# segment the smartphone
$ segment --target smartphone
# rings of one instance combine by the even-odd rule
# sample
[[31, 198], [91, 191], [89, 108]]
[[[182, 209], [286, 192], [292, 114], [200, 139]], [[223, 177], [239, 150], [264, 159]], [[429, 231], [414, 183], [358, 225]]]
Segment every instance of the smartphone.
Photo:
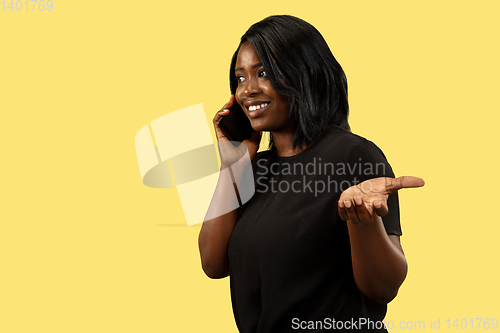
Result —
[[223, 132], [229, 140], [235, 142], [240, 142], [236, 145], [239, 145], [244, 140], [249, 138], [253, 130], [250, 122], [248, 118], [238, 103], [234, 103], [229, 109], [230, 113], [222, 118], [219, 122], [219, 126]]

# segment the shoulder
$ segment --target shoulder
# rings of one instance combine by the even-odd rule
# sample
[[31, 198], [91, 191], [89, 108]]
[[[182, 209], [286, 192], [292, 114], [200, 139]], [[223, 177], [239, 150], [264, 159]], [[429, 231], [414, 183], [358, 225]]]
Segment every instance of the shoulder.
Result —
[[386, 157], [380, 148], [376, 144], [369, 140], [348, 130], [339, 127], [335, 125], [331, 125], [324, 130], [324, 131], [317, 140], [318, 149], [328, 151], [337, 156], [341, 156], [347, 160], [364, 156], [365, 158], [377, 160], [382, 160], [386, 161]]

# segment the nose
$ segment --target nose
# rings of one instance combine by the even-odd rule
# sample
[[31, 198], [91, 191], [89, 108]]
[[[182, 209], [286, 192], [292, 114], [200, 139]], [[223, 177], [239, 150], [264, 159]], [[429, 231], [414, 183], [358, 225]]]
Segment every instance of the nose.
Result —
[[244, 96], [247, 97], [251, 97], [263, 91], [260, 88], [258, 81], [258, 79], [254, 78], [248, 78], [245, 87], [244, 92]]

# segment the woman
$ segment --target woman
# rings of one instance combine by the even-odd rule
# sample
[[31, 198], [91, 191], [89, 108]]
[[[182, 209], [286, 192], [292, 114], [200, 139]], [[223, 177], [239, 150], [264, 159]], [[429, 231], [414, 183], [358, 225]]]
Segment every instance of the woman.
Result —
[[[406, 275], [407, 265], [399, 240], [401, 234], [397, 192], [401, 188], [423, 186], [423, 180], [415, 177], [401, 177], [396, 179], [384, 155], [373, 143], [350, 132], [348, 122], [347, 84], [345, 76], [320, 33], [307, 22], [292, 16], [271, 16], [255, 24], [244, 34], [231, 62], [230, 79], [232, 96], [227, 104], [214, 116], [214, 125], [219, 144], [228, 140], [217, 124], [237, 102], [249, 119], [254, 132], [240, 147], [248, 151], [255, 177], [255, 195], [240, 208], [204, 222], [198, 239], [203, 269], [210, 278], [231, 277], [231, 295], [236, 322], [240, 332], [285, 332], [303, 329], [318, 331], [334, 329], [385, 332], [382, 322], [386, 312], [386, 304], [394, 298]], [[221, 177], [210, 208], [218, 207], [230, 196], [232, 181], [226, 177]], [[237, 179], [243, 166], [237, 164], [238, 149], [225, 147], [220, 150], [223, 169], [231, 164]], [[270, 150], [257, 153], [261, 131], [270, 131]]]

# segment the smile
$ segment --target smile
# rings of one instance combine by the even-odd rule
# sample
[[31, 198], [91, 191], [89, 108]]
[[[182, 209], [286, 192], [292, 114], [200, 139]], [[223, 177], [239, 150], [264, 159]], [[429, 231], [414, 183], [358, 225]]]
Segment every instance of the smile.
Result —
[[263, 102], [263, 103], [255, 105], [252, 105], [247, 107], [248, 113], [248, 117], [251, 118], [255, 118], [259, 116], [268, 108], [269, 104], [269, 102]]
[[248, 107], [249, 112], [250, 111], [253, 111], [258, 110], [262, 108], [262, 109], [268, 106], [268, 103], [263, 103], [259, 105], [255, 105]]

